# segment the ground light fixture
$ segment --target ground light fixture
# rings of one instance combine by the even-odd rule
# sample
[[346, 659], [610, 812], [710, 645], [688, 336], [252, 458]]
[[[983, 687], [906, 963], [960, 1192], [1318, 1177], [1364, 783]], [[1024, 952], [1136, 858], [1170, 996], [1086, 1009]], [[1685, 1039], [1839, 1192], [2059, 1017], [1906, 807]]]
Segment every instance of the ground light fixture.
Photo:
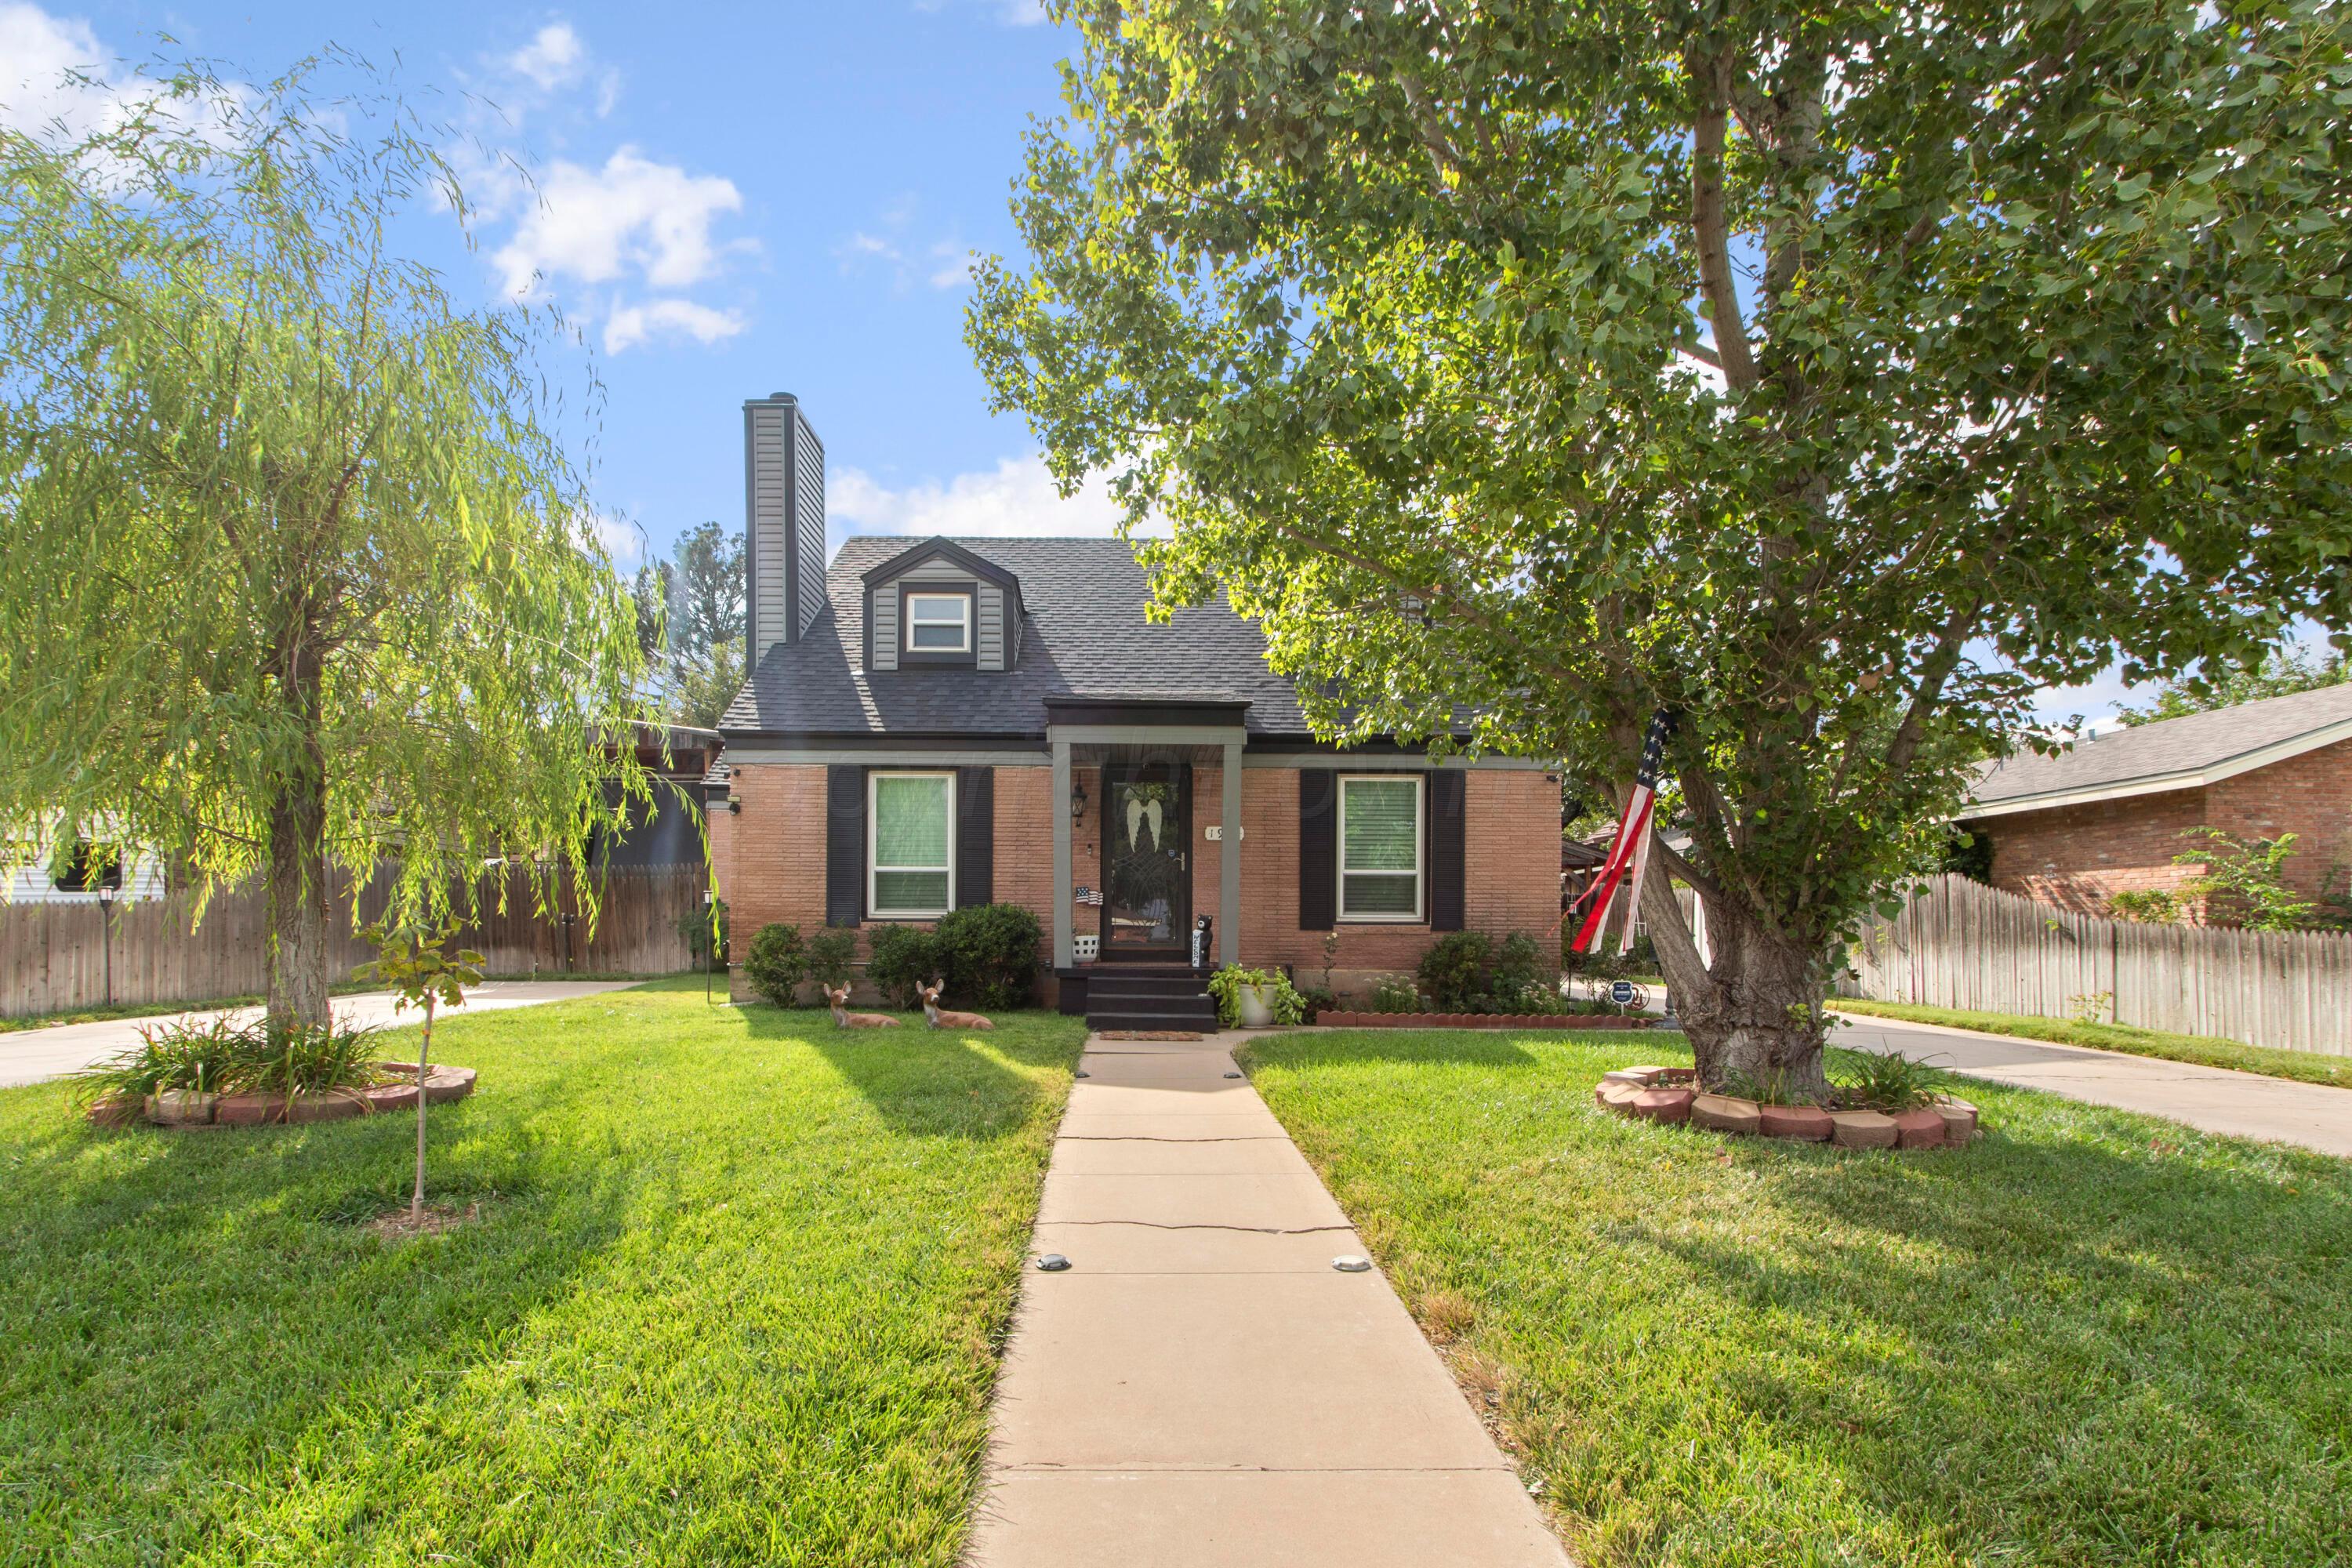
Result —
[[1070, 1260], [1057, 1253], [1049, 1253], [1036, 1258], [1035, 1267], [1041, 1271], [1052, 1272], [1066, 1271], [1071, 1268]]

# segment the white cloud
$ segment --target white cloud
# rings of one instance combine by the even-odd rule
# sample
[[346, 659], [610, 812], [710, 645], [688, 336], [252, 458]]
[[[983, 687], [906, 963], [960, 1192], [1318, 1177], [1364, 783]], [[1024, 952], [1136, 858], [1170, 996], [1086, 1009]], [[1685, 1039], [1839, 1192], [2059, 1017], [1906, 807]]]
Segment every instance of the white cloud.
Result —
[[569, 22], [559, 19], [541, 26], [527, 44], [497, 60], [498, 67], [517, 83], [529, 82], [541, 97], [551, 96], [593, 81], [595, 89], [594, 113], [600, 118], [609, 115], [618, 100], [621, 80], [618, 68], [599, 64], [579, 33]]
[[1062, 499], [1042, 458], [1034, 457], [1002, 458], [993, 469], [962, 474], [943, 483], [932, 479], [893, 489], [856, 468], [837, 468], [827, 478], [827, 511], [836, 540], [853, 532], [924, 536], [1109, 535], [1115, 533], [1122, 512], [1102, 476], [1091, 476], [1075, 497]]
[[[1020, 26], [1040, 25], [1048, 19], [1042, 0], [989, 0], [988, 7], [1003, 25]], [[914, 9], [925, 13], [937, 13], [945, 9], [950, 0], [914, 0]]]
[[668, 338], [688, 337], [705, 345], [722, 341], [746, 331], [747, 322], [738, 311], [718, 310], [685, 299], [660, 299], [646, 303], [615, 306], [607, 319], [603, 339], [606, 352], [614, 354], [657, 337]]
[[155, 103], [154, 115], [224, 145], [233, 140], [251, 96], [241, 83], [222, 83], [217, 98], [192, 103], [161, 103], [158, 83], [128, 68], [105, 48], [87, 21], [57, 16], [22, 0], [0, 0], [0, 124], [58, 145], [68, 144], [116, 127], [138, 107]]
[[[57, 17], [29, 4], [0, 4], [0, 123], [29, 133], [61, 122], [74, 135], [98, 128], [122, 100], [112, 62], [86, 21]], [[68, 81], [69, 73], [81, 73], [93, 81]]]
[[951, 236], [926, 246], [913, 246], [904, 236], [915, 217], [918, 199], [910, 193], [898, 198], [877, 214], [877, 233], [859, 228], [834, 245], [832, 251], [845, 277], [873, 266], [890, 277], [894, 289], [903, 293], [919, 278], [934, 289], [961, 289], [970, 279], [971, 265], [971, 250]]
[[626, 568], [641, 560], [645, 552], [646, 537], [642, 527], [624, 515], [591, 511], [581, 519], [583, 529], [616, 568]]
[[[722, 242], [712, 231], [720, 216], [741, 210], [743, 198], [732, 182], [719, 175], [691, 175], [680, 166], [655, 162], [624, 145], [600, 169], [558, 161], [540, 182], [536, 202], [524, 211], [511, 237], [491, 258], [507, 291], [523, 298], [561, 279], [604, 286], [635, 280], [661, 290], [677, 290], [717, 275], [726, 253], [744, 247], [745, 242]], [[660, 311], [667, 325], [683, 327], [706, 342], [729, 334], [708, 330], [727, 313], [672, 299], [637, 309]], [[623, 337], [641, 342], [643, 328], [657, 319], [648, 315]]]

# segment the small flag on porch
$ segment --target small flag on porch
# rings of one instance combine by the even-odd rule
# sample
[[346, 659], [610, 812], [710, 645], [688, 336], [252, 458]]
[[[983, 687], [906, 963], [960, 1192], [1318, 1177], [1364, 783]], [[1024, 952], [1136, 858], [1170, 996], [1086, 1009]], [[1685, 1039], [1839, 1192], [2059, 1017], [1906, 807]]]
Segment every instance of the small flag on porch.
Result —
[[1657, 781], [1663, 767], [1663, 748], [1674, 727], [1672, 712], [1661, 707], [1654, 715], [1647, 731], [1634, 782], [1606, 861], [1595, 875], [1586, 896], [1592, 903], [1571, 947], [1578, 953], [1595, 950], [1616, 889], [1632, 870], [1631, 894], [1620, 952], [1630, 952], [1643, 880], [1645, 877]]

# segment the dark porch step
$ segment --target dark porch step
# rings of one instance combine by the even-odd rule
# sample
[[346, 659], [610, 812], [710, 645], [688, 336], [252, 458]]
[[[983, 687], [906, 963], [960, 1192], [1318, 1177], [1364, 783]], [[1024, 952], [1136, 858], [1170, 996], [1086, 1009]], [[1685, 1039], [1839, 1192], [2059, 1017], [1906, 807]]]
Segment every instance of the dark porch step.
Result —
[[1150, 995], [1153, 1003], [1166, 999], [1181, 999], [1186, 1002], [1209, 994], [1209, 987], [1195, 980], [1090, 980], [1087, 984], [1087, 1000], [1099, 996], [1133, 996], [1137, 1000]]
[[1152, 1011], [1089, 1011], [1085, 1017], [1087, 1027], [1094, 1031], [1145, 1031], [1164, 1030], [1213, 1033], [1220, 1027], [1214, 1010], [1211, 1009], [1206, 1015], [1178, 1014]]

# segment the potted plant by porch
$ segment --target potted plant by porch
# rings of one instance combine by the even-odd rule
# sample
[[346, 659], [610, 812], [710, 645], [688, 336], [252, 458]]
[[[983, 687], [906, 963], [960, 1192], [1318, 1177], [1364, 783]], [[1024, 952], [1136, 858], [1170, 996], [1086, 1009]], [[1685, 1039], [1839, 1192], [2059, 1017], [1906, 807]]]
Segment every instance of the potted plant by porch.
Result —
[[1252, 1028], [1296, 1025], [1303, 1021], [1305, 1000], [1283, 973], [1228, 965], [1212, 974], [1207, 986], [1216, 1001], [1221, 1023], [1225, 1026]]

